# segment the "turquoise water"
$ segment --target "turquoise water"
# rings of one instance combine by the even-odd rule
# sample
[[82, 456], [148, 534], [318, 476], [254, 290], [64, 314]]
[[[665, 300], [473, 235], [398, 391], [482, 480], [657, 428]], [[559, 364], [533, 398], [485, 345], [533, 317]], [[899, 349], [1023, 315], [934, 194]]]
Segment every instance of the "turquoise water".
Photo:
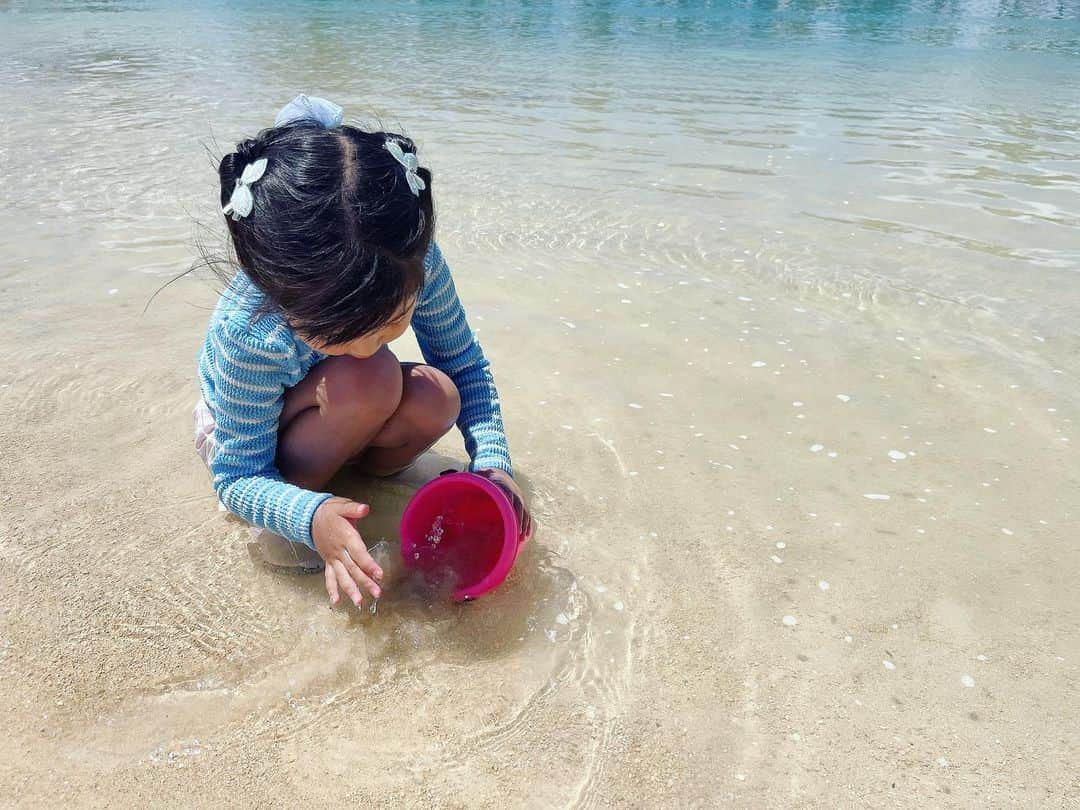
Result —
[[[416, 135], [437, 175], [445, 230], [467, 243], [567, 246], [647, 258], [659, 266], [731, 266], [839, 295], [871, 296], [899, 285], [965, 304], [992, 306], [1036, 328], [1067, 321], [1060, 296], [1073, 286], [1059, 275], [1080, 265], [1080, 212], [1075, 189], [1080, 150], [1080, 7], [1075, 3], [509, 3], [31, 3], [9, 2], [0, 6], [0, 80], [6, 110], [0, 170], [9, 189], [2, 204], [8, 218], [63, 219], [65, 228], [153, 273], [181, 269], [191, 243], [192, 219], [212, 212], [213, 185], [202, 150], [216, 154], [269, 120], [281, 102], [300, 90], [329, 95], [359, 117], [377, 116]], [[1029, 307], [1032, 278], [1042, 300]]]
[[[481, 791], [491, 806], [714, 806], [718, 796], [744, 806], [877, 805], [1039, 806], [1075, 793], [1078, 637], [1075, 426], [1080, 422], [1080, 2], [738, 3], [43, 2], [0, 0], [0, 340], [19, 349], [0, 356], [0, 569], [0, 712], [11, 718], [20, 799], [56, 789], [55, 761], [85, 800], [106, 784], [127, 800], [157, 790], [207, 803], [328, 804], [342, 798], [404, 804], [420, 784], [435, 807]], [[195, 357], [214, 292], [198, 277], [171, 286], [143, 313], [149, 296], [221, 236], [215, 161], [300, 91], [334, 98], [351, 115], [409, 131], [434, 175], [438, 236], [497, 376], [516, 468], [540, 526], [505, 588], [461, 611], [402, 590], [364, 617], [326, 611], [318, 581], [282, 581], [249, 561], [243, 531], [220, 516], [190, 441]], [[345, 483], [340, 493], [373, 501], [364, 536], [393, 545], [397, 519], [413, 488], [463, 457], [455, 434], [401, 481]]]
[[[164, 168], [177, 176], [148, 183], [139, 168], [193, 139], [219, 137], [223, 145], [268, 121], [280, 101], [301, 88], [342, 100], [354, 114], [379, 113], [419, 134], [434, 150], [460, 150], [473, 186], [529, 204], [529, 196], [544, 196], [576, 220], [613, 216], [620, 199], [642, 207], [677, 206], [744, 225], [800, 223], [830, 236], [838, 218], [862, 231], [893, 224], [913, 240], [1015, 257], [1036, 266], [1063, 268], [1077, 263], [1077, 213], [1071, 186], [1078, 157], [1080, 22], [1076, 3], [680, 4], [676, 3], [432, 4], [266, 3], [8, 3], [0, 9], [0, 74], [6, 98], [4, 177], [22, 176], [7, 206], [44, 205], [87, 193], [103, 219], [131, 203], [170, 199], [169, 190], [198, 191], [206, 182], [174, 159]], [[588, 222], [550, 223], [556, 240]], [[582, 188], [594, 210], [576, 211]], [[836, 197], [857, 195], [845, 209]]]

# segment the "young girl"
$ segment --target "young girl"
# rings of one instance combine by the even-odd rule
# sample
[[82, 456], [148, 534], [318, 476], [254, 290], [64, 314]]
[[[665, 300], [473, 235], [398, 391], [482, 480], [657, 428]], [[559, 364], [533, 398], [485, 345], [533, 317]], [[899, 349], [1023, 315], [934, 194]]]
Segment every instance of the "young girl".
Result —
[[[213, 314], [199, 360], [202, 398], [195, 410], [196, 448], [210, 469], [219, 499], [231, 512], [307, 550], [309, 564], [323, 560], [327, 594], [336, 605], [341, 590], [359, 607], [363, 589], [378, 599], [383, 571], [368, 553], [354, 522], [368, 514], [370, 507], [321, 491], [340, 468], [349, 464], [373, 475], [388, 476], [407, 467], [457, 422], [474, 471], [486, 475], [509, 495], [526, 531], [531, 520], [512, 473], [496, 388], [480, 345], [468, 325], [448, 267], [433, 239], [432, 173], [418, 165], [412, 140], [396, 133], [366, 131], [342, 123], [342, 109], [326, 100], [300, 95], [279, 113], [274, 126], [243, 142], [220, 162], [221, 203], [239, 267]], [[399, 363], [387, 346], [411, 325], [427, 364]]]

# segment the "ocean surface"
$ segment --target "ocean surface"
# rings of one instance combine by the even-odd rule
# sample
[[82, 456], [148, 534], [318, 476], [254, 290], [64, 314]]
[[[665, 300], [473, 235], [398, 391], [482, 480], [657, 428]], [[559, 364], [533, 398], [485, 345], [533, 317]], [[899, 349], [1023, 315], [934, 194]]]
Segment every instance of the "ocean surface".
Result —
[[560, 3], [134, 2], [5, 2], [0, 9], [0, 73], [6, 110], [2, 130], [5, 215], [83, 234], [91, 246], [126, 256], [132, 270], [169, 273], [182, 263], [190, 244], [190, 214], [204, 214], [214, 191], [201, 148], [218, 154], [271, 120], [277, 107], [299, 90], [332, 97], [356, 117], [402, 127], [417, 137], [454, 216], [443, 225], [477, 243], [569, 246], [636, 259], [655, 270], [740, 270], [839, 295], [929, 297], [992, 312], [1034, 329], [1067, 325], [1080, 249], [1075, 181], [1080, 148], [1080, 6], [1072, 2], [689, 3], [603, 2]]
[[[0, 8], [0, 338], [9, 350], [0, 361], [0, 665], [19, 758], [0, 769], [0, 784], [32, 803], [56, 760], [65, 762], [67, 800], [90, 804], [103, 784], [118, 802], [190, 794], [197, 774], [207, 801], [340, 801], [456, 807], [475, 788], [477, 806], [852, 806], [1063, 806], [1077, 797], [1079, 616], [1076, 595], [1080, 336], [1080, 2], [900, 2], [202, 2], [4, 0]], [[320, 582], [274, 577], [248, 558], [243, 529], [221, 517], [189, 442], [197, 347], [215, 296], [213, 282], [198, 271], [162, 288], [222, 241], [215, 163], [299, 91], [332, 99], [363, 124], [407, 131], [434, 176], [438, 238], [497, 376], [515, 464], [541, 527], [510, 583], [464, 611], [404, 587], [362, 618], [325, 611]], [[394, 545], [396, 516], [415, 487], [463, 454], [451, 435], [420, 468], [392, 482], [343, 481], [342, 494], [372, 500], [364, 536]]]

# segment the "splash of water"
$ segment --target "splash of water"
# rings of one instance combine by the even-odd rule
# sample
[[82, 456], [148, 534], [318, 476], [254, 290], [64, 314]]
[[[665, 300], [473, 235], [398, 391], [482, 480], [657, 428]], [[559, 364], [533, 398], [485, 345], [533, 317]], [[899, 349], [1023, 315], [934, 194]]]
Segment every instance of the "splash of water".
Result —
[[437, 547], [441, 541], [444, 534], [444, 516], [438, 515], [435, 519], [431, 528], [425, 536], [425, 540], [433, 547]]

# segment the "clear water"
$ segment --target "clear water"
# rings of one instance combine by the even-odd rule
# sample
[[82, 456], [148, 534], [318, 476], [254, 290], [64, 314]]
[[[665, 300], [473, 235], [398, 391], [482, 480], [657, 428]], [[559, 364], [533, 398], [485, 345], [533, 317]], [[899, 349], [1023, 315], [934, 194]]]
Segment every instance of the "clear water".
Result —
[[[495, 806], [712, 806], [717, 796], [752, 806], [864, 803], [898, 782], [914, 806], [943, 804], [942, 784], [962, 806], [1036, 805], [1075, 791], [1077, 608], [1069, 587], [1080, 571], [1074, 537], [1080, 471], [1074, 458], [1080, 313], [1080, 10], [1075, 2], [678, 3], [622, 2], [40, 2], [0, 1], [0, 340], [13, 349], [0, 357], [0, 668], [0, 706], [20, 751], [10, 796], [78, 801], [109, 784], [123, 803], [144, 799], [147, 768], [157, 788], [210, 803], [377, 799], [451, 806], [474, 794]], [[196, 279], [173, 285], [143, 314], [149, 295], [221, 237], [214, 161], [300, 90], [334, 99], [350, 114], [409, 131], [435, 176], [439, 237], [496, 371], [519, 475], [540, 527], [504, 588], [461, 608], [392, 567], [376, 614], [329, 613], [318, 579], [275, 578], [247, 561], [239, 529], [221, 518], [189, 442], [195, 354], [214, 295]], [[342, 482], [342, 492], [373, 502], [364, 535], [395, 544], [396, 521], [411, 490], [461, 458], [449, 440], [403, 483]]]
[[[628, 2], [474, 4], [302, 3], [7, 2], [0, 11], [0, 76], [5, 102], [2, 162], [5, 216], [32, 229], [59, 227], [109, 256], [125, 256], [132, 269], [165, 273], [183, 265], [190, 251], [191, 217], [209, 212], [215, 195], [202, 146], [219, 152], [271, 120], [276, 107], [298, 90], [324, 93], [356, 116], [377, 116], [416, 135], [437, 178], [444, 237], [480, 245], [541, 245], [615, 253], [661, 270], [689, 266], [708, 272], [740, 260], [749, 271], [860, 295], [901, 288], [1002, 311], [1025, 322], [1068, 328], [1072, 276], [1080, 257], [1075, 181], [1080, 149], [1080, 21], [1075, 3], [1029, 2], [737, 3], [699, 4]], [[19, 256], [23, 240], [8, 236], [5, 254]]]

